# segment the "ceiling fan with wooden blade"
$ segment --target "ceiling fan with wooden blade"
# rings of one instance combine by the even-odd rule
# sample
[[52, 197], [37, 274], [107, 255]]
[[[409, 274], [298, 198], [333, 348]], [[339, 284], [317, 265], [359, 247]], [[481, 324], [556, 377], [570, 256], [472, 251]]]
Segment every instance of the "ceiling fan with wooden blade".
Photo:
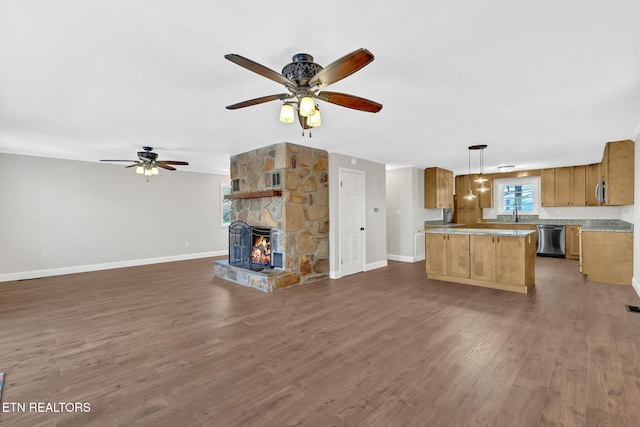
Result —
[[382, 109], [382, 104], [367, 99], [352, 95], [338, 92], [320, 91], [324, 87], [341, 80], [358, 71], [370, 63], [374, 58], [373, 54], [363, 47], [350, 53], [333, 62], [324, 68], [313, 62], [313, 58], [310, 54], [301, 53], [294, 55], [291, 62], [283, 68], [282, 73], [278, 73], [256, 62], [236, 54], [226, 54], [225, 58], [251, 71], [284, 85], [290, 93], [275, 94], [249, 100], [226, 106], [227, 109], [233, 110], [276, 100], [282, 101], [283, 105], [281, 111], [280, 120], [286, 123], [293, 122], [297, 116], [303, 130], [321, 125], [319, 108], [314, 99], [320, 100], [344, 107], [366, 112], [377, 113]]
[[131, 162], [132, 164], [124, 167], [127, 168], [136, 167], [136, 173], [149, 176], [158, 174], [158, 168], [162, 168], [168, 170], [175, 170], [177, 169], [171, 165], [189, 165], [189, 163], [185, 161], [167, 160], [158, 160], [158, 154], [152, 151], [153, 147], [143, 146], [143, 151], [137, 152], [138, 160], [99, 160], [102, 162]]

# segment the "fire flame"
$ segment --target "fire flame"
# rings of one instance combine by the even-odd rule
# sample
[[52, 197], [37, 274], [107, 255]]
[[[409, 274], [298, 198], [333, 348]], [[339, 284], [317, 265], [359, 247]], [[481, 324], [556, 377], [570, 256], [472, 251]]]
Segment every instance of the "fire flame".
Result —
[[252, 249], [251, 256], [252, 261], [264, 264], [270, 263], [270, 242], [263, 236], [261, 236], [256, 238]]

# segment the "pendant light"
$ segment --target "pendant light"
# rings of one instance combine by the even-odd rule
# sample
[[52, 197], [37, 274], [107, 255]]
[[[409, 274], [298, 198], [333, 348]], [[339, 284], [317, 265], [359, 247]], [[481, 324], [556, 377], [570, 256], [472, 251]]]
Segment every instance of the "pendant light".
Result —
[[484, 162], [484, 149], [488, 147], [485, 143], [480, 145], [475, 145], [468, 148], [471, 150], [480, 150], [480, 173], [478, 177], [473, 181], [480, 185], [477, 190], [481, 192], [485, 192], [489, 190], [484, 184], [489, 180], [483, 176]]
[[471, 189], [470, 178], [471, 180], [470, 174], [471, 176], [471, 153], [472, 147], [468, 147], [468, 174], [467, 178], [468, 186], [468, 192], [464, 197], [465, 199], [470, 200], [474, 199], [477, 197], [476, 196]]

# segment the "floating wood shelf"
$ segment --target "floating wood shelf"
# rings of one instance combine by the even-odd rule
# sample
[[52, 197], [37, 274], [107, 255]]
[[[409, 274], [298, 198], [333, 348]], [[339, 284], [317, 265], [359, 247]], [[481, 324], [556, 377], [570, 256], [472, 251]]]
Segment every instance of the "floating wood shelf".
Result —
[[277, 197], [282, 196], [282, 189], [274, 189], [276, 190], [252, 191], [254, 192], [237, 193], [224, 196], [224, 199], [247, 199], [254, 198], [273, 197]]

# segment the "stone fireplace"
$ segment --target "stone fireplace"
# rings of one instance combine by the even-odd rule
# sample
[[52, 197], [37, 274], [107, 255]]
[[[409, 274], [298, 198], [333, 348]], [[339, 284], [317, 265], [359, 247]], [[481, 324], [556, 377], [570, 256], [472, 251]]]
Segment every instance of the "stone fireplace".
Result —
[[[329, 263], [328, 155], [326, 151], [289, 143], [282, 143], [265, 147], [231, 157], [232, 203], [232, 226], [229, 231], [229, 261], [216, 263], [216, 276], [248, 286], [252, 286], [267, 292], [297, 284], [302, 284], [328, 277]], [[247, 252], [260, 257], [261, 261], [242, 261], [237, 257], [247, 258]], [[239, 238], [242, 233], [253, 233], [257, 230], [260, 236], [252, 235], [248, 243]]]

